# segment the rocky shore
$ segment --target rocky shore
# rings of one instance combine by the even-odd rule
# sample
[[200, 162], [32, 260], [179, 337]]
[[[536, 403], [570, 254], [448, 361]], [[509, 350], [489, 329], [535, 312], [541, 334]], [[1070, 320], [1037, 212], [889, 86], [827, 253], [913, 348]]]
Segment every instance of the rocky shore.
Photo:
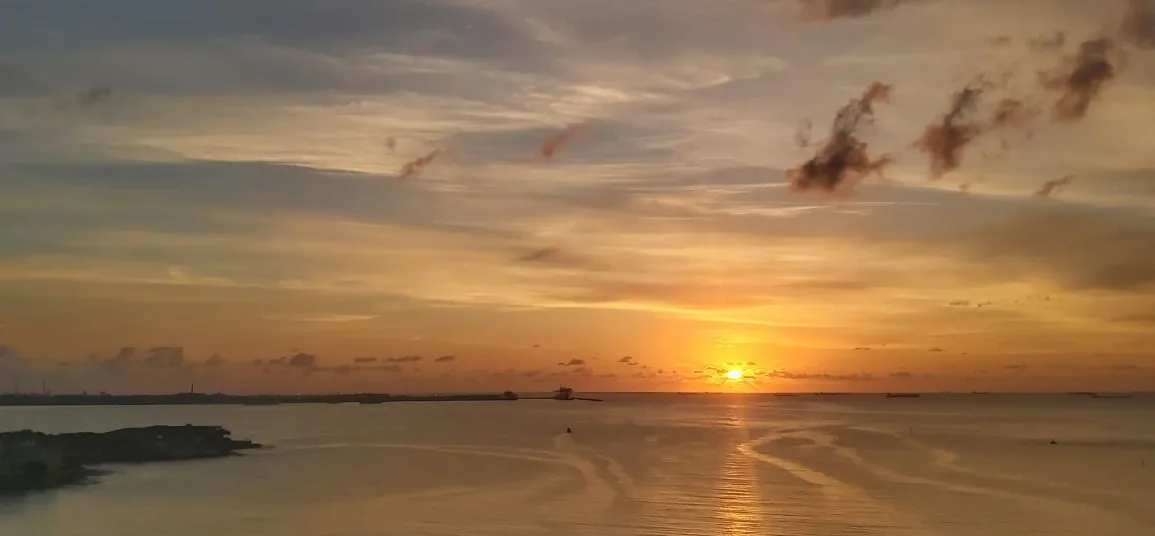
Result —
[[230, 431], [221, 426], [159, 426], [120, 429], [102, 433], [81, 433], [47, 434], [28, 430], [0, 433], [0, 494], [55, 487], [80, 482], [94, 472], [90, 466], [105, 463], [120, 463], [166, 461], [221, 457], [231, 455], [241, 450], [260, 448], [260, 444], [245, 440], [232, 440]]

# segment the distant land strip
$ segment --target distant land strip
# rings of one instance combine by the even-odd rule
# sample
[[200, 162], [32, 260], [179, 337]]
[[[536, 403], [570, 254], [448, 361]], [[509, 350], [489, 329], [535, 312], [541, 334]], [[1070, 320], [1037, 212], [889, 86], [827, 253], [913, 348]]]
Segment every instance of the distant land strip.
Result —
[[501, 393], [463, 394], [397, 395], [379, 393], [322, 394], [274, 395], [241, 395], [198, 393], [194, 392], [146, 395], [82, 394], [0, 394], [0, 406], [129, 406], [152, 405], [268, 405], [291, 404], [341, 404], [345, 403], [374, 404], [393, 402], [511, 401], [524, 400], [579, 400], [601, 402], [601, 399], [574, 397], [571, 390], [562, 388], [551, 395], [522, 397], [511, 391]]

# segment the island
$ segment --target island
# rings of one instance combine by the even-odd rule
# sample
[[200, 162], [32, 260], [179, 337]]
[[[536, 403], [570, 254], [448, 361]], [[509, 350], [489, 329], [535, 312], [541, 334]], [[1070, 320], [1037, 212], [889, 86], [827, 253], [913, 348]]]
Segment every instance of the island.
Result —
[[79, 433], [48, 434], [29, 430], [0, 432], [0, 494], [51, 488], [81, 482], [96, 473], [92, 466], [108, 463], [128, 463], [185, 460], [229, 456], [243, 450], [262, 448], [261, 444], [250, 441], [233, 439], [230, 431], [222, 427], [185, 425], [181, 426], [156, 426], [120, 429], [102, 433], [83, 432]]

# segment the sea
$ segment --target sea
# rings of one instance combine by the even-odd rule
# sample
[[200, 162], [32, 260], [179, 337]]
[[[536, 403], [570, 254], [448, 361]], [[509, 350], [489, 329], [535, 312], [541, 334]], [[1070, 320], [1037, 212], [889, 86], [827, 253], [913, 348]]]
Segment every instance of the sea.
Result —
[[655, 395], [604, 395], [605, 401], [431, 402], [332, 405], [0, 408], [0, 430], [93, 431], [157, 424], [224, 425], [236, 436], [269, 444], [269, 448], [223, 459], [108, 466], [109, 472], [90, 484], [0, 499], [0, 534], [7, 536], [518, 536], [522, 535], [897, 536], [1154, 535], [1155, 522], [1155, 395], [1112, 400], [1068, 395], [927, 395], [917, 399], [876, 396]]

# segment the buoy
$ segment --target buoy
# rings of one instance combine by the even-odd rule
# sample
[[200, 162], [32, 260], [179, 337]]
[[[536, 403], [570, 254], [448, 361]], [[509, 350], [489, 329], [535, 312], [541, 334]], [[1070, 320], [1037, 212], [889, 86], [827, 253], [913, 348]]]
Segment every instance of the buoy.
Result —
[[572, 429], [568, 427], [567, 426], [566, 433], [568, 434], [572, 434]]
[[1057, 441], [1054, 439], [1053, 438], [1050, 442], [1050, 444], [1055, 445], [1053, 444], [1057, 444]]

